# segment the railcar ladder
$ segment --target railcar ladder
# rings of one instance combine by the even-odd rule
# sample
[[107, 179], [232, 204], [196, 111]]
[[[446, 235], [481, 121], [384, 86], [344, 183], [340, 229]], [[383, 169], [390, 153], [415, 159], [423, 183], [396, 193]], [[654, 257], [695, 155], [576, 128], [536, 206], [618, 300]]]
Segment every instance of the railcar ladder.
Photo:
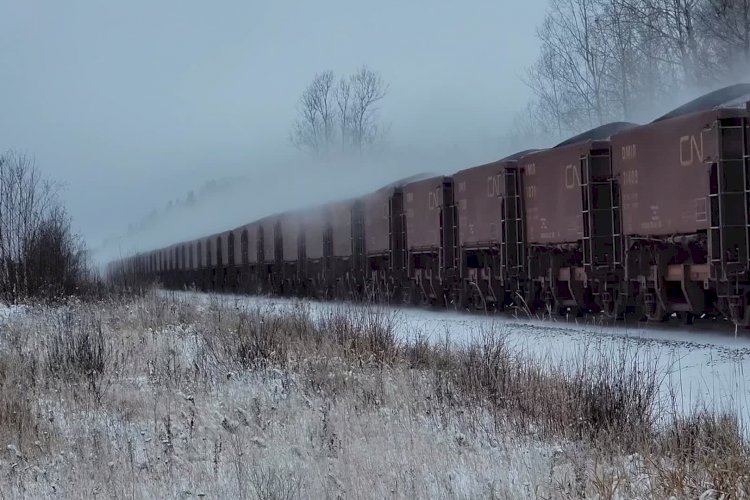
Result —
[[747, 141], [747, 123], [745, 118], [738, 117], [719, 120], [719, 159], [711, 164], [709, 180], [709, 251], [711, 262], [711, 276], [715, 279], [724, 281], [747, 271], [748, 263], [750, 259], [748, 239], [748, 204], [750, 200]]
[[262, 265], [265, 261], [264, 240], [264, 229], [262, 225], [259, 225], [257, 229], [257, 262]]
[[364, 272], [365, 262], [365, 236], [364, 215], [363, 202], [359, 200], [354, 203], [351, 212], [351, 239], [352, 261], [352, 269], [357, 276]]
[[[235, 258], [235, 238], [233, 230], [228, 236], [228, 260], [227, 265], [232, 266], [236, 265]], [[184, 257], [183, 260], [184, 262]]]
[[502, 229], [501, 250], [501, 261], [504, 268], [502, 275], [504, 280], [520, 279], [524, 275], [525, 263], [525, 230], [524, 226], [522, 188], [521, 189], [522, 175], [518, 169], [506, 167], [504, 171], [505, 191], [502, 202], [501, 225]]
[[331, 221], [327, 220], [323, 232], [323, 271], [325, 276], [328, 277], [333, 267], [333, 227]]
[[595, 269], [606, 268], [610, 271], [622, 263], [622, 257], [619, 186], [612, 173], [611, 155], [609, 149], [593, 150], [580, 158], [583, 226], [584, 231], [583, 246], [584, 267], [589, 272]]
[[406, 230], [405, 217], [403, 205], [403, 194], [402, 190], [398, 189], [392, 195], [389, 200], [389, 225], [390, 257], [390, 265], [392, 271], [400, 273], [406, 269], [406, 254], [405, 250], [406, 240]]
[[223, 260], [223, 245], [222, 240], [220, 236], [217, 236], [215, 242], [216, 240], [216, 256], [217, 268], [220, 268], [225, 264]]
[[324, 258], [331, 258], [333, 255], [333, 226], [329, 221], [325, 226], [323, 230], [323, 254]]
[[440, 208], [440, 229], [439, 272], [442, 279], [451, 272], [457, 268], [459, 258], [458, 243], [457, 208], [454, 203], [453, 188], [453, 182], [449, 180], [443, 182], [442, 193], [442, 204]]
[[280, 222], [276, 222], [274, 226], [274, 260], [277, 264], [281, 264], [283, 261], [283, 237]]
[[306, 254], [306, 235], [303, 227], [301, 227], [297, 235], [297, 274], [299, 278], [306, 278], [307, 263]]

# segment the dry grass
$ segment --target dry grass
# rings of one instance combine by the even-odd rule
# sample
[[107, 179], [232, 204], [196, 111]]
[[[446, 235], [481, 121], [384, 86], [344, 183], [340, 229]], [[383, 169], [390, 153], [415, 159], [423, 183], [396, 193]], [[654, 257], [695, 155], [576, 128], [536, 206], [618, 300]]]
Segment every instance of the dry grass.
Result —
[[694, 498], [708, 492], [708, 498], [744, 498], [750, 473], [746, 435], [736, 418], [705, 411], [659, 423], [657, 367], [634, 352], [583, 352], [556, 366], [531, 360], [511, 350], [502, 333], [486, 332], [466, 348], [428, 341], [425, 331], [404, 342], [393, 334], [397, 315], [373, 307], [347, 307], [318, 312], [303, 304], [281, 310], [268, 306], [249, 307], [215, 298], [209, 304], [154, 293], [127, 301], [34, 309], [0, 326], [0, 482], [0, 497], [223, 498], [561, 498]]

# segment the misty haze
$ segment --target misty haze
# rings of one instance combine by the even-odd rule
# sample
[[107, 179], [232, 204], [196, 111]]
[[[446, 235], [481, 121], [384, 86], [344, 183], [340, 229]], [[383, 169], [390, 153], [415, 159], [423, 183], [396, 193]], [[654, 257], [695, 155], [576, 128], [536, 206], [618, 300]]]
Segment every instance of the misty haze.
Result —
[[366, 3], [337, 0], [311, 2], [199, 1], [0, 1], [0, 498], [236, 498], [240, 499], [369, 498], [729, 499], [750, 497], [750, 190], [750, 0], [560, 0]]

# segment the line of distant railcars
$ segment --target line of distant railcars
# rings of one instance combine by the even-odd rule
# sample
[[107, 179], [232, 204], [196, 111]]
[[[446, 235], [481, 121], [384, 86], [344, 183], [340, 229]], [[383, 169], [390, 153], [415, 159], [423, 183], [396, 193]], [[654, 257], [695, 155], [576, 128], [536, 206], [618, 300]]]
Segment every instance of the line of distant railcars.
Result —
[[161, 280], [165, 287], [340, 299], [372, 300], [494, 311], [510, 307], [564, 314], [600, 313], [615, 319], [629, 313], [657, 322], [675, 313], [688, 321], [697, 315], [716, 315], [750, 326], [750, 171], [748, 167], [748, 124], [750, 85], [741, 84], [708, 94], [646, 125], [614, 123], [593, 129], [549, 149], [525, 151], [498, 161], [462, 170], [450, 176], [419, 176], [396, 182], [361, 198], [330, 203], [307, 210], [273, 215], [228, 231], [138, 255], [112, 264], [114, 271], [126, 270]]

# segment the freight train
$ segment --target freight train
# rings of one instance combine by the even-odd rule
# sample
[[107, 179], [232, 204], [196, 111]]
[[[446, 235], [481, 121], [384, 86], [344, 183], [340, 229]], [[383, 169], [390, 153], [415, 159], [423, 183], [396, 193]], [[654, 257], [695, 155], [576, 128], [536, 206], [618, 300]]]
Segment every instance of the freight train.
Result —
[[301, 211], [275, 214], [231, 230], [122, 259], [109, 265], [109, 272], [160, 280], [165, 287], [338, 299], [367, 300], [489, 311], [520, 308], [531, 313], [600, 314], [612, 319], [634, 314], [636, 318], [657, 322], [676, 315], [690, 323], [697, 315], [726, 318], [741, 326], [750, 326], [750, 186], [748, 125], [750, 116], [750, 84], [739, 84], [707, 94], [647, 124], [613, 123], [587, 131], [549, 149], [530, 150], [444, 176], [418, 176], [396, 182], [367, 195]]

